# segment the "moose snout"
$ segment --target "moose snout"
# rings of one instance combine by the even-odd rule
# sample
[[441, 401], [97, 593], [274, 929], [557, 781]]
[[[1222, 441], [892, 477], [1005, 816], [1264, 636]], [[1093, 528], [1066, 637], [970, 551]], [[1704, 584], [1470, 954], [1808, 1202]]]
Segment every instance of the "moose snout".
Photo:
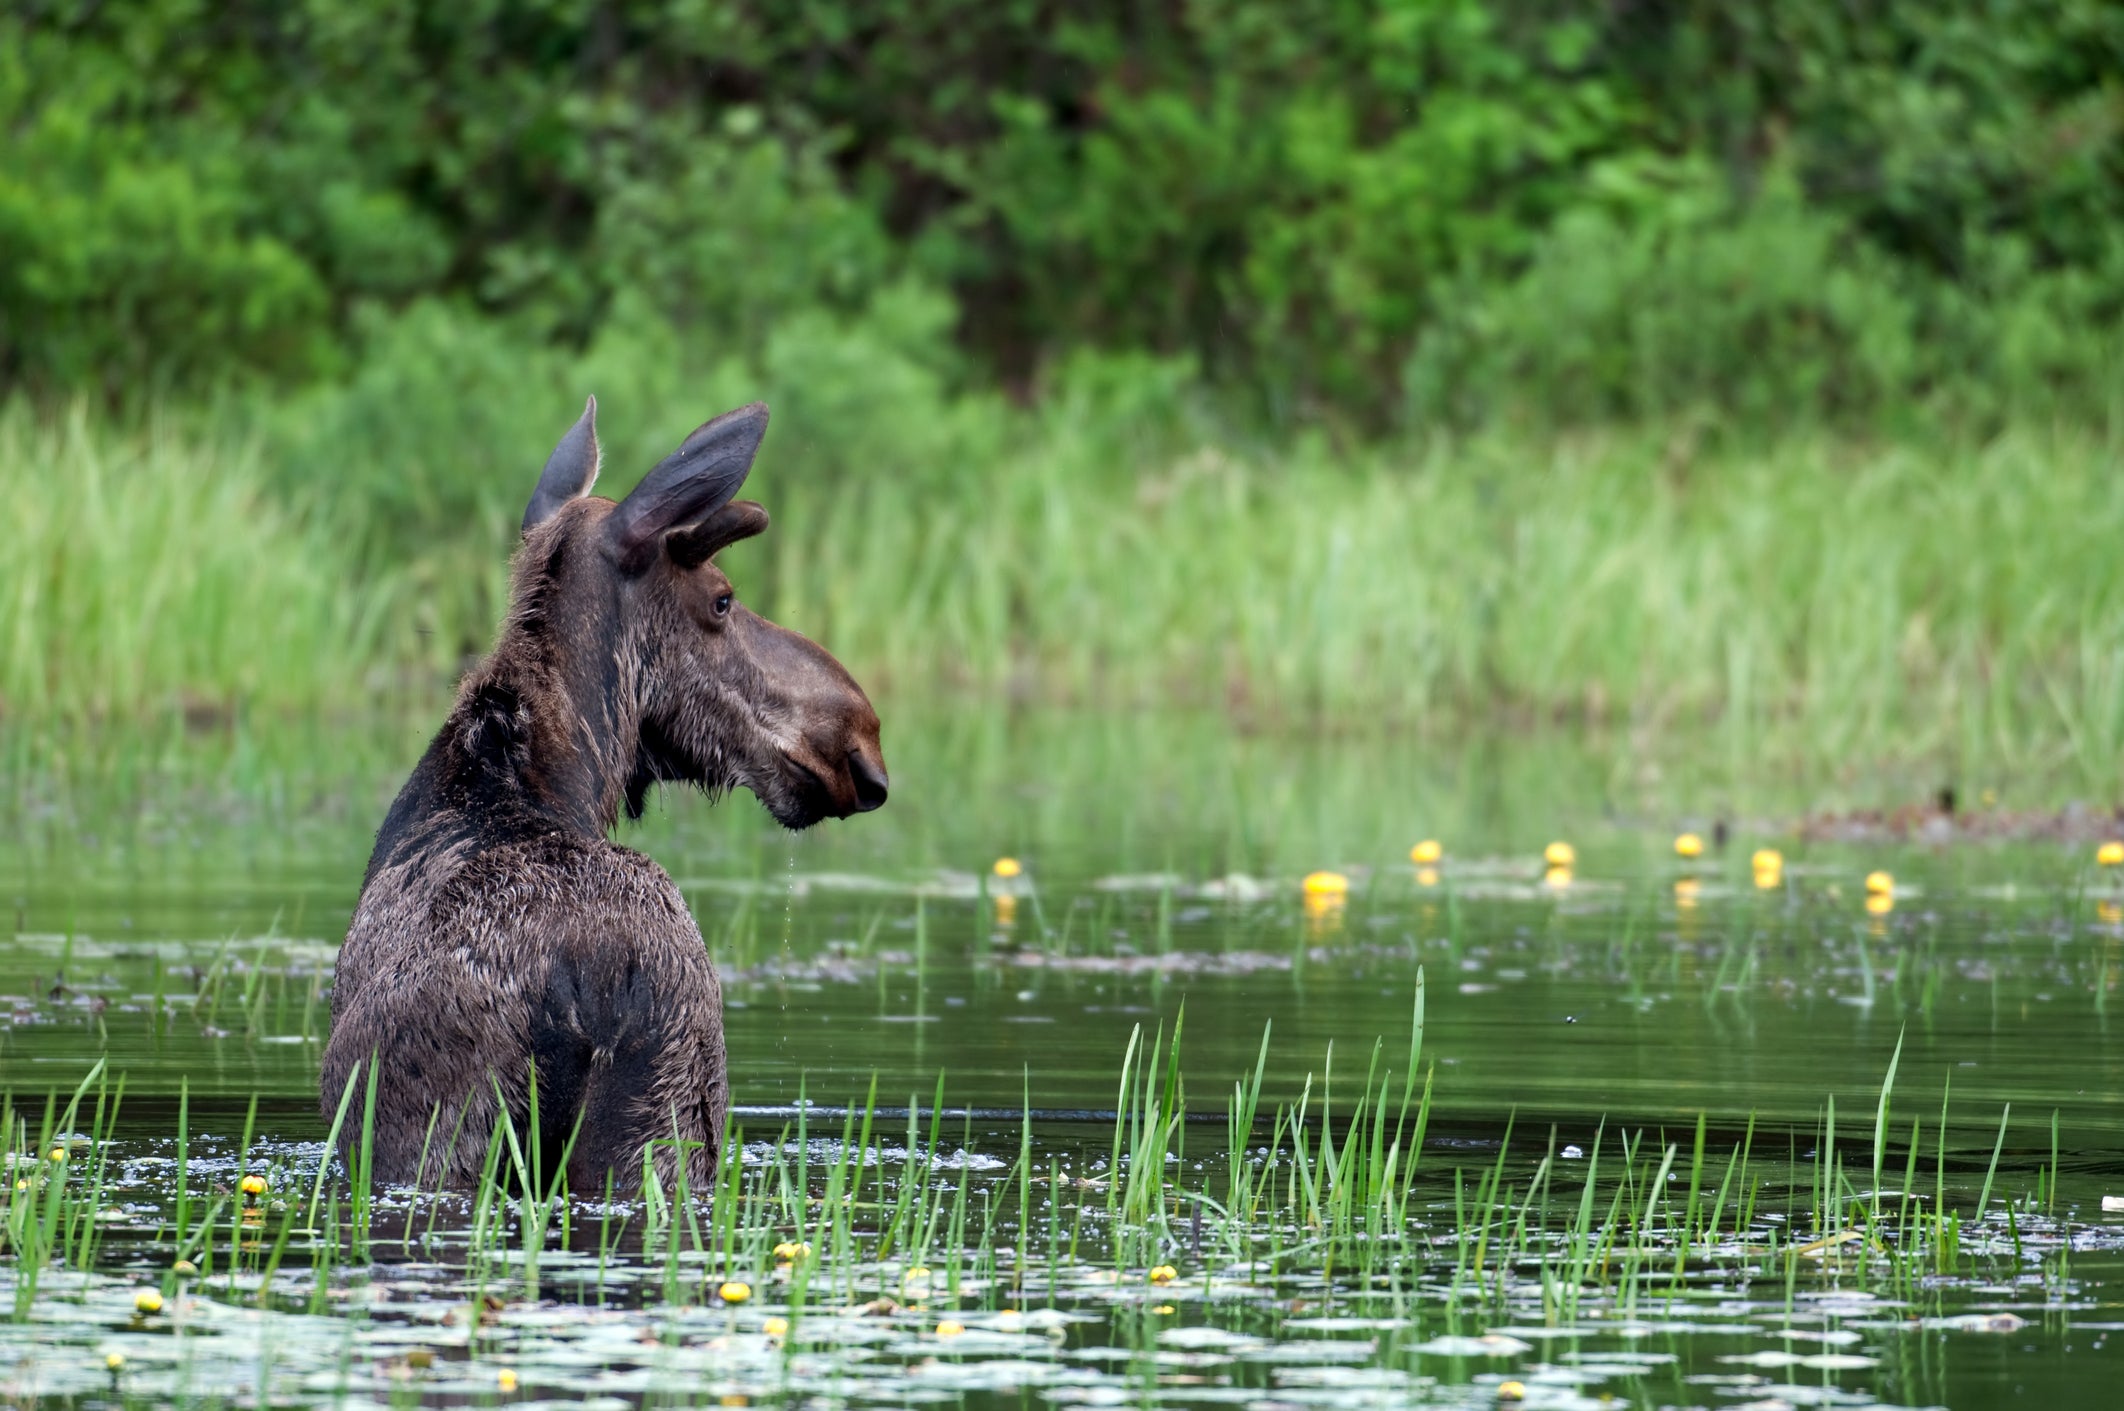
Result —
[[882, 764], [869, 762], [860, 751], [850, 750], [847, 759], [848, 772], [856, 795], [855, 812], [869, 812], [881, 807], [887, 800], [889, 780]]

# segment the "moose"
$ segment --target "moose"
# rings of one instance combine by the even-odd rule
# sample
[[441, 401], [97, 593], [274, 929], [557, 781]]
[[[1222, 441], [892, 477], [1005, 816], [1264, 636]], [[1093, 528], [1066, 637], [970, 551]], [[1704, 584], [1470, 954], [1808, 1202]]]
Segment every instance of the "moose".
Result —
[[743, 786], [790, 830], [879, 808], [889, 790], [876, 711], [849, 672], [820, 646], [747, 610], [714, 558], [721, 548], [764, 531], [769, 517], [758, 503], [735, 499], [767, 430], [766, 405], [741, 406], [700, 426], [620, 503], [590, 494], [600, 462], [593, 398], [548, 459], [523, 518], [507, 613], [494, 650], [462, 680], [453, 709], [386, 814], [338, 960], [319, 1104], [328, 1122], [344, 1112], [342, 1149], [351, 1162], [372, 1082], [371, 1178], [392, 1185], [465, 1188], [480, 1181], [501, 1121], [540, 1159], [542, 1185], [565, 1175], [571, 1190], [633, 1189], [650, 1169], [668, 1187], [683, 1175], [695, 1191], [712, 1190], [729, 1101], [720, 985], [699, 931], [671, 878], [651, 859], [608, 840], [621, 812], [638, 819], [652, 785], [689, 782], [714, 795]]

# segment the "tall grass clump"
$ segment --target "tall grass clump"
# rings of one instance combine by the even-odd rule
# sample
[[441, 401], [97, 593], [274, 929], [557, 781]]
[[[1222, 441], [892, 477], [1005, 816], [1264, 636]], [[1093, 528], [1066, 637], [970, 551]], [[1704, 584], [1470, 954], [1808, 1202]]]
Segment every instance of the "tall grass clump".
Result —
[[1601, 720], [1648, 728], [1719, 725], [1753, 746], [1778, 733], [1813, 756], [2030, 749], [2070, 754], [2097, 774], [2124, 749], [2124, 564], [2109, 548], [2124, 530], [2114, 445], [2095, 434], [2028, 428], [1990, 441], [1876, 442], [1818, 435], [1724, 444], [1684, 425], [1537, 439], [1504, 435], [1344, 452], [1307, 441], [1276, 449], [1147, 438], [1133, 448], [1083, 430], [1058, 410], [998, 466], [968, 472], [959, 489], [925, 497], [880, 481], [777, 488], [777, 509], [793, 532], [765, 538], [775, 609], [885, 682], [953, 678], [990, 689], [1029, 681], [1046, 695], [1095, 702], [1181, 697], [1273, 713], [1459, 722]]
[[240, 436], [213, 437], [155, 422], [129, 428], [100, 421], [81, 404], [42, 420], [17, 403], [0, 414], [0, 494], [9, 506], [8, 549], [0, 555], [0, 716], [101, 719], [185, 709], [222, 713], [250, 702], [306, 705], [345, 699], [380, 658], [374, 625], [385, 616], [379, 584], [356, 585], [327, 525], [300, 513], [267, 490], [256, 444]]

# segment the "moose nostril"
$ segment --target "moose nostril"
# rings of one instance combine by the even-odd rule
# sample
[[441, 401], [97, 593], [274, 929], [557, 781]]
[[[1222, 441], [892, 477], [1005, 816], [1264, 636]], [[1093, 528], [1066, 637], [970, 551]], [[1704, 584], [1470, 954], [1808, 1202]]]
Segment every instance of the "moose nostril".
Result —
[[848, 756], [849, 773], [855, 789], [858, 812], [868, 812], [881, 806], [886, 802], [888, 791], [888, 779], [883, 769], [868, 762], [859, 753], [851, 751]]

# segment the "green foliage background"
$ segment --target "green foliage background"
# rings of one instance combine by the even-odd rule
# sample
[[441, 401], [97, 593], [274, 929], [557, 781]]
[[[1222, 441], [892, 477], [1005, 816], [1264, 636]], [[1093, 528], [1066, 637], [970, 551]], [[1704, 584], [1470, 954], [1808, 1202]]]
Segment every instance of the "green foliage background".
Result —
[[[24, 0], [0, 14], [0, 485], [15, 503], [72, 483], [131, 510], [97, 534], [77, 505], [24, 516], [0, 589], [15, 624], [0, 663], [0, 714], [104, 716], [145, 706], [346, 703], [447, 674], [487, 638], [528, 479], [587, 391], [600, 393], [612, 492], [710, 412], [761, 395], [776, 405], [762, 476], [784, 534], [737, 550], [747, 593], [902, 690], [950, 682], [1100, 701], [1190, 695], [1266, 710], [1411, 717], [1792, 721], [1818, 749], [2042, 740], [2099, 774], [2124, 753], [2124, 571], [2108, 551], [2124, 396], [2124, 8], [2092, 1], [1476, 3], [1471, 0], [1182, 0], [1161, 4], [656, 0], [134, 0]], [[157, 586], [151, 603], [108, 589], [121, 565]], [[191, 546], [216, 514], [244, 521], [203, 555]]]
[[1707, 399], [1765, 416], [1866, 413], [1954, 384], [1987, 411], [2060, 399], [2106, 409], [2124, 264], [2124, 11], [2099, 0], [1562, 4], [1426, 0], [1217, 0], [1069, 6], [1028, 1], [479, 0], [441, 7], [396, 0], [28, 0], [0, 22], [0, 116], [11, 137], [0, 192], [0, 370], [34, 389], [198, 386], [243, 370], [282, 380], [346, 371], [369, 355], [380, 327], [427, 299], [503, 320], [523, 340], [581, 347], [641, 297], [692, 346], [753, 356], [783, 318], [815, 309], [852, 315], [907, 282], [947, 299], [953, 367], [1029, 387], [1069, 349], [1090, 346], [1181, 355], [1281, 418], [1345, 415], [1372, 426], [1485, 413], [1514, 400], [1566, 418], [1656, 412]]

